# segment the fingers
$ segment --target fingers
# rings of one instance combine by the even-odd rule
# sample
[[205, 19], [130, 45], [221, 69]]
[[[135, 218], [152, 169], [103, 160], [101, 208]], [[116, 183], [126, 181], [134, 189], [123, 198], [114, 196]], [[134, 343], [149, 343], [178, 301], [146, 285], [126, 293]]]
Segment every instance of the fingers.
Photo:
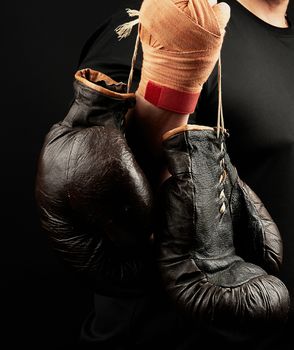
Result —
[[[227, 3], [223, 2], [211, 6], [218, 20], [219, 25], [221, 30], [225, 30], [225, 28], [230, 18], [230, 7]], [[215, 0], [210, 0], [210, 2], [213, 1]]]

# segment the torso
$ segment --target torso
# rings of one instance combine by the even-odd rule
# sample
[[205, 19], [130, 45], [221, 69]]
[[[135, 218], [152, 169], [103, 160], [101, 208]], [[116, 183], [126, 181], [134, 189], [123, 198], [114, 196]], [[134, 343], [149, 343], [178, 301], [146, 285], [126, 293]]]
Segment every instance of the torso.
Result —
[[[278, 225], [281, 231], [284, 241], [285, 249], [283, 278], [294, 294], [294, 261], [293, 257], [294, 245], [294, 238], [292, 231], [294, 224], [293, 214], [294, 202], [294, 57], [294, 11], [288, 13], [290, 28], [278, 28], [266, 23], [251, 13], [236, 1], [228, 0], [232, 15], [226, 33], [222, 50], [222, 87], [225, 125], [231, 135], [227, 143], [229, 153], [232, 161], [236, 166], [242, 179], [246, 181], [261, 198]], [[217, 97], [217, 73], [215, 69], [204, 88], [197, 109], [197, 117], [191, 115], [191, 121], [201, 124], [216, 125]]]

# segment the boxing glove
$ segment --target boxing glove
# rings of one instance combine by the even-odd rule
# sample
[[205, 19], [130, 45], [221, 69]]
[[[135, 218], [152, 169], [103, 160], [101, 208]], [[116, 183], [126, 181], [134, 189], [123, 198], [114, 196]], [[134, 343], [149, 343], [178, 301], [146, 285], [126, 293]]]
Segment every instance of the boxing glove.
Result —
[[84, 68], [75, 74], [74, 88], [75, 94], [74, 100], [65, 119], [53, 126], [46, 136], [39, 158], [36, 181], [36, 198], [42, 226], [46, 231], [53, 248], [64, 262], [81, 276], [86, 278], [95, 289], [107, 293], [126, 288], [131, 285], [137, 285], [150, 247], [150, 224], [152, 212], [152, 195], [148, 181], [136, 162], [124, 136], [125, 117], [128, 109], [134, 106], [135, 102], [134, 94], [125, 93], [125, 84], [116, 82], [99, 72]]
[[[235, 168], [231, 163], [226, 148], [225, 140], [227, 136], [225, 132], [217, 136], [216, 128], [193, 125], [187, 125], [168, 132], [164, 137], [163, 145], [171, 177], [162, 184], [158, 203], [158, 221], [156, 231], [156, 244], [158, 251], [158, 262], [164, 286], [171, 299], [184, 314], [196, 320], [206, 321], [211, 324], [220, 325], [224, 324], [233, 326], [245, 324], [256, 325], [258, 321], [267, 324], [283, 323], [287, 318], [289, 306], [289, 294], [287, 288], [278, 277], [267, 273], [263, 268], [243, 258], [235, 249], [235, 244], [241, 234], [247, 234], [246, 239], [255, 238], [257, 242], [255, 252], [258, 256], [255, 261], [262, 261], [269, 266], [269, 271], [276, 270], [282, 259], [280, 246], [282, 242], [277, 227], [259, 199], [239, 177]], [[241, 227], [245, 222], [246, 226]]]

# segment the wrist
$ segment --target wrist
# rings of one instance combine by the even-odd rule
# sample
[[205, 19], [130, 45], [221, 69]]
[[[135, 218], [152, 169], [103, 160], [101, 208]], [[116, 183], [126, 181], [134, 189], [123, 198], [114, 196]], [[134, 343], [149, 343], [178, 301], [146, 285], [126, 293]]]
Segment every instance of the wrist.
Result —
[[193, 113], [197, 104], [200, 95], [200, 91], [198, 92], [181, 91], [161, 84], [154, 81], [149, 80], [148, 82], [140, 82], [137, 92], [137, 94], [142, 96], [148, 102], [158, 108], [172, 112], [178, 114], [184, 115], [188, 114]]

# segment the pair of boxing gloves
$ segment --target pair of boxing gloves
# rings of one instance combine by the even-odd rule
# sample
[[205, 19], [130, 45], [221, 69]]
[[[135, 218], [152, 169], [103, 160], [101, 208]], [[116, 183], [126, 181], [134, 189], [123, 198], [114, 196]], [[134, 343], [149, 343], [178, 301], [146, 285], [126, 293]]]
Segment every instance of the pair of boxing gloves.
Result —
[[156, 259], [164, 284], [175, 303], [188, 314], [207, 320], [221, 320], [225, 318], [248, 320], [281, 320], [286, 317], [289, 305], [288, 290], [277, 277], [282, 260], [282, 241], [277, 227], [257, 195], [240, 179], [225, 150], [225, 142], [220, 143], [213, 128], [203, 128], [199, 130], [194, 126], [175, 131], [163, 142], [171, 177], [162, 184], [158, 202], [154, 203], [153, 194], [148, 181], [138, 165], [124, 135], [124, 120], [126, 111], [135, 104], [135, 95], [121, 92], [124, 87], [101, 73], [86, 69], [76, 73], [75, 87], [75, 99], [65, 119], [52, 127], [46, 137], [39, 160], [36, 187], [36, 192], [42, 225], [48, 233], [53, 246], [67, 264], [86, 277], [98, 292], [109, 293], [133, 286], [144, 277], [144, 270], [151, 243], [150, 237], [156, 220], [155, 233]]
[[[273, 322], [286, 320], [289, 307], [289, 295], [286, 287], [277, 276], [282, 260], [282, 242], [279, 230], [259, 198], [239, 177], [227, 154], [225, 144], [225, 133], [218, 137], [214, 128], [191, 126], [186, 126], [169, 133], [163, 143], [169, 170], [172, 176], [162, 184], [156, 203], [150, 186], [127, 143], [124, 133], [125, 117], [128, 110], [134, 106], [136, 99], [135, 94], [126, 92], [125, 84], [116, 82], [102, 73], [87, 68], [76, 73], [74, 82], [75, 98], [64, 120], [54, 125], [47, 135], [39, 159], [36, 183], [36, 195], [42, 225], [47, 232], [54, 248], [68, 265], [87, 279], [97, 292], [109, 294], [135, 290], [153, 256], [153, 244], [156, 249], [156, 264], [162, 277], [163, 285], [171, 299], [185, 315], [210, 322]], [[161, 85], [160, 81], [153, 83], [151, 74], [140, 93], [148, 100], [150, 90]], [[165, 101], [175, 93], [172, 85], [161, 90]], [[155, 241], [149, 239], [154, 232]], [[216, 61], [210, 63], [211, 71]], [[184, 97], [181, 90], [179, 96]]]

